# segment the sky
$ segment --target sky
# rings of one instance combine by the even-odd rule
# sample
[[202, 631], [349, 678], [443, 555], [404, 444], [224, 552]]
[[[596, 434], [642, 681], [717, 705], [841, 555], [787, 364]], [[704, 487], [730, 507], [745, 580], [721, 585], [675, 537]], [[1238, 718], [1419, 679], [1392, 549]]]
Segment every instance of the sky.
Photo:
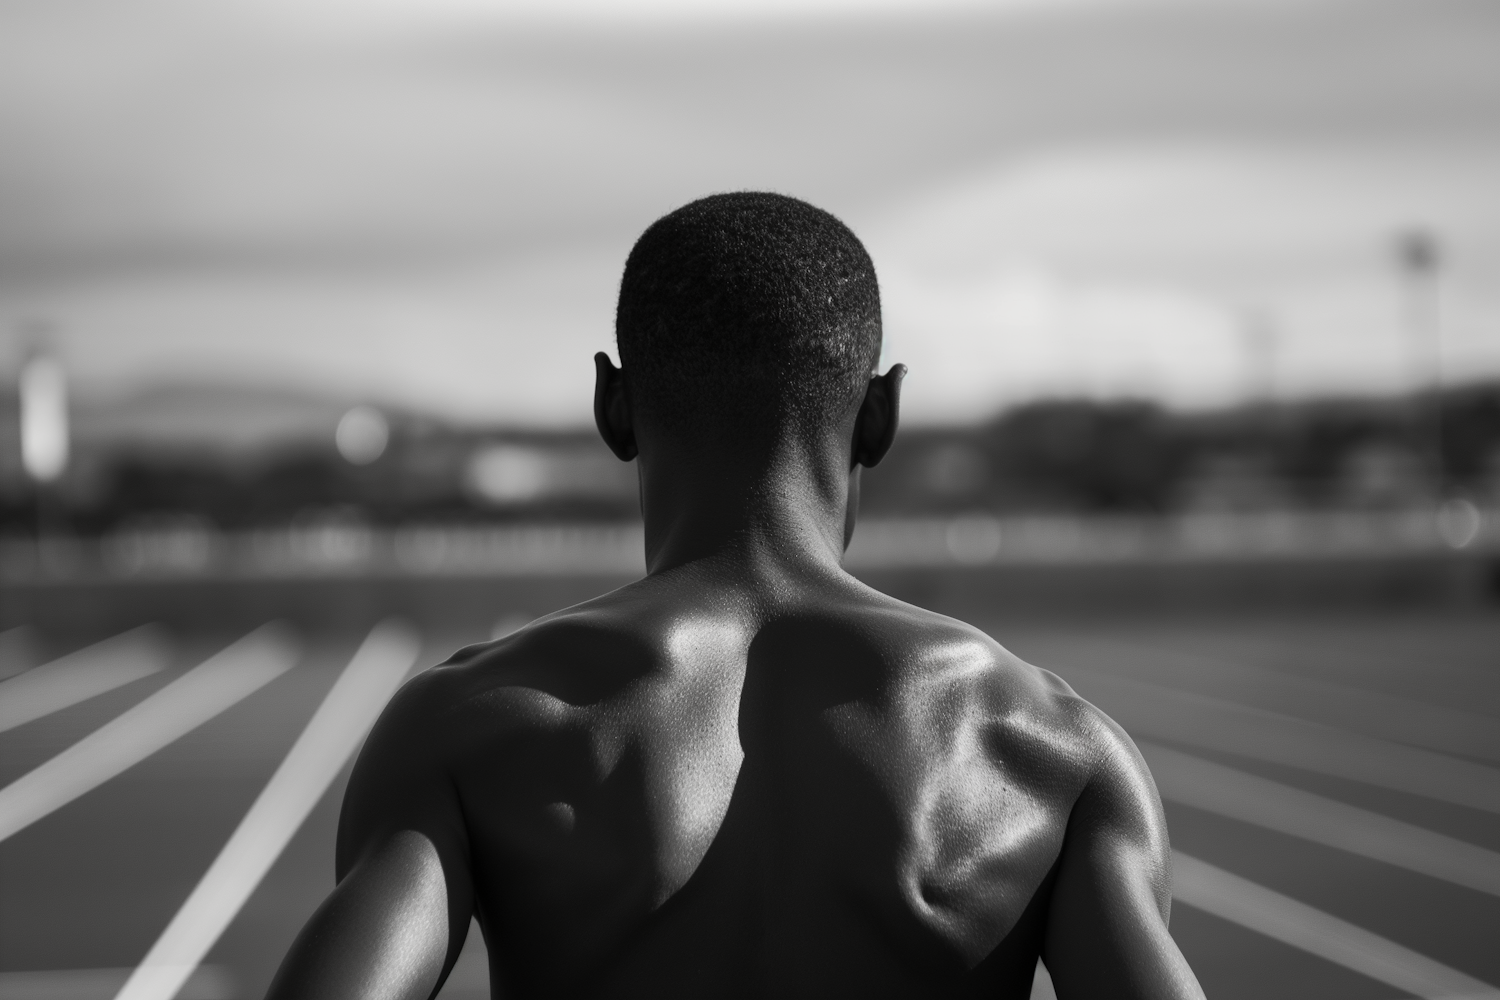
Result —
[[[249, 385], [415, 408], [461, 420], [571, 426], [589, 421], [592, 352], [612, 349], [613, 300], [628, 247], [651, 220], [702, 193], [750, 188], [795, 194], [838, 214], [867, 242], [882, 282], [887, 360], [909, 364], [905, 419], [919, 423], [967, 422], [1042, 396], [1143, 397], [1186, 408], [1231, 405], [1249, 398], [1404, 391], [1438, 374], [1450, 383], [1500, 374], [1500, 13], [1485, 0], [1014, 0], [999, 3], [824, 0], [706, 4], [664, 0], [491, 3], [474, 0], [226, 0], [222, 3], [0, 0], [0, 376], [41, 335], [64, 361], [79, 399], [115, 399], [174, 382]], [[1415, 228], [1435, 237], [1442, 261], [1434, 289], [1402, 281], [1395, 240]]]

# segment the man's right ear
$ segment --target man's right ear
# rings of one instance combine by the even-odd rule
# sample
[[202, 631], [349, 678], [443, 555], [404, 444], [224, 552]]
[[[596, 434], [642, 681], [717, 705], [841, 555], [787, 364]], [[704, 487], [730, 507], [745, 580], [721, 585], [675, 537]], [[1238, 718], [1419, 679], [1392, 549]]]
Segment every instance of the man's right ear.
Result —
[[899, 422], [901, 384], [907, 370], [905, 365], [895, 364], [882, 376], [875, 376], [870, 381], [856, 420], [851, 458], [854, 463], [872, 468], [883, 458], [893, 443]]
[[630, 410], [625, 391], [623, 372], [615, 367], [606, 353], [598, 352], [594, 357], [596, 372], [596, 383], [594, 397], [594, 414], [597, 428], [605, 443], [621, 461], [631, 461], [638, 453]]

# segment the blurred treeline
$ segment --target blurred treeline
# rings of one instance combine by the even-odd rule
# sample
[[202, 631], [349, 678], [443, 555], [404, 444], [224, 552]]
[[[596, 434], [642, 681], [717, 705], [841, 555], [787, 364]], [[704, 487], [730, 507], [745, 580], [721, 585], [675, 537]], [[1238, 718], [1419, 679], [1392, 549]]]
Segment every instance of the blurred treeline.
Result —
[[1483, 385], [1400, 399], [1320, 400], [1286, 404], [1262, 404], [1204, 413], [1176, 413], [1145, 402], [1048, 401], [1019, 407], [975, 428], [908, 431], [885, 463], [868, 475], [864, 507], [881, 511], [982, 509], [999, 511], [1156, 512], [1185, 509], [1264, 509], [1294, 507], [1398, 507], [1421, 503], [1454, 491], [1493, 501], [1500, 490], [1500, 385]]
[[[863, 510], [883, 517], [972, 511], [1155, 512], [1202, 509], [1406, 507], [1457, 493], [1486, 504], [1500, 501], [1500, 383], [1399, 399], [1329, 400], [1257, 405], [1200, 413], [1173, 412], [1146, 402], [1049, 401], [1020, 406], [975, 427], [906, 429], [883, 465], [864, 474]], [[294, 524], [304, 518], [351, 517], [373, 524], [469, 521], [619, 521], [639, 517], [634, 468], [616, 461], [590, 431], [523, 431], [458, 426], [389, 410], [390, 441], [379, 457], [360, 466], [341, 458], [330, 433], [303, 433], [251, 448], [142, 440], [79, 441], [65, 477], [39, 494], [21, 473], [13, 418], [0, 424], [0, 522], [6, 535], [28, 535], [40, 524], [83, 535], [183, 518], [226, 530]], [[0, 403], [14, 414], [14, 397]]]

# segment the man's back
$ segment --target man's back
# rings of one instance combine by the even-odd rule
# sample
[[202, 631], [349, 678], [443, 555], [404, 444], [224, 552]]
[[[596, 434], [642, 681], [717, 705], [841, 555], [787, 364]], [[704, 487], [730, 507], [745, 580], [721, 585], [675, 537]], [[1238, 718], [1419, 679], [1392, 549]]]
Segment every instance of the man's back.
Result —
[[785, 196], [748, 193], [703, 198], [657, 220], [632, 248], [621, 283], [616, 329], [622, 368], [596, 354], [595, 420], [605, 444], [639, 472], [648, 577], [608, 596], [541, 620], [511, 638], [467, 650], [404, 688], [381, 719], [357, 762], [341, 816], [334, 891], [295, 941], [271, 989], [271, 998], [431, 998], [456, 958], [472, 915], [484, 926], [497, 994], [520, 997], [1025, 996], [1040, 953], [1061, 996], [1201, 1000], [1201, 991], [1168, 932], [1170, 855], [1160, 803], [1141, 758], [1121, 731], [1052, 676], [1018, 661], [976, 629], [874, 593], [841, 568], [858, 509], [861, 475], [890, 449], [898, 423], [902, 365], [874, 375], [882, 337], [874, 266], [853, 233], [831, 215]]
[[747, 590], [689, 570], [654, 577], [546, 619], [506, 639], [466, 649], [408, 686], [379, 725], [350, 788], [340, 855], [354, 857], [392, 818], [396, 757], [426, 809], [432, 786], [446, 788], [465, 827], [475, 904], [490, 947], [492, 974], [508, 996], [746, 995], [1025, 996], [1046, 929], [1051, 884], [1073, 803], [1117, 745], [1107, 722], [1055, 677], [1018, 661], [976, 629], [885, 597], [844, 576]]

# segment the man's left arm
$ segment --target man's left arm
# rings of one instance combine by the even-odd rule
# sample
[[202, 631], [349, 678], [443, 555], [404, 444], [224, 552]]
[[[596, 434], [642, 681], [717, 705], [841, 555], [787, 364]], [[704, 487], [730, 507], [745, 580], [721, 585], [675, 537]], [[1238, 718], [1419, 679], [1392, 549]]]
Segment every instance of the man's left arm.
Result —
[[1170, 910], [1170, 856], [1165, 819], [1153, 780], [1128, 735], [1100, 712], [1092, 725], [1103, 751], [1099, 766], [1072, 809], [1051, 900], [1043, 956], [1060, 1000], [1075, 998], [1116, 998], [1127, 1000], [1203, 1000], [1202, 989], [1167, 929]]

